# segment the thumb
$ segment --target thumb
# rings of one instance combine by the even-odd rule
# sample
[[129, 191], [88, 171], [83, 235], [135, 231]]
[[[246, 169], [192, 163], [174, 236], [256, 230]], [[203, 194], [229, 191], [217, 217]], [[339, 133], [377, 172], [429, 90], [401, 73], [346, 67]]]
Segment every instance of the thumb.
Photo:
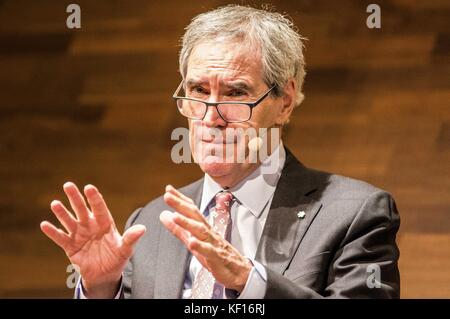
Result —
[[123, 235], [123, 243], [124, 245], [130, 247], [128, 248], [132, 248], [143, 235], [146, 231], [146, 227], [143, 225], [137, 224], [127, 229]]

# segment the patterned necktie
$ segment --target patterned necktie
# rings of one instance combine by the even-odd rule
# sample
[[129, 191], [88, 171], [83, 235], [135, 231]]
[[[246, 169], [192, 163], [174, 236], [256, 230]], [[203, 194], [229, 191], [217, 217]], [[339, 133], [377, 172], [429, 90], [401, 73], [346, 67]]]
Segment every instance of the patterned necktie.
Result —
[[[222, 236], [222, 237], [227, 238], [227, 232], [229, 233], [231, 227], [230, 210], [232, 202], [233, 196], [229, 191], [221, 191], [215, 197], [215, 208], [212, 213], [213, 221], [213, 230]], [[203, 266], [195, 278], [192, 289], [192, 299], [217, 299], [222, 298], [223, 286], [215, 281], [213, 275], [205, 268]]]

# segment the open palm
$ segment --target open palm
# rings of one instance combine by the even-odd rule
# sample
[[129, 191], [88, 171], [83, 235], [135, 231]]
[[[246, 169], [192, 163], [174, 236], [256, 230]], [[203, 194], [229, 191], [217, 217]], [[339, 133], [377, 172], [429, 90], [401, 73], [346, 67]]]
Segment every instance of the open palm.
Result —
[[128, 260], [132, 255], [134, 245], [145, 232], [145, 227], [141, 225], [132, 226], [122, 235], [118, 232], [113, 219], [102, 196], [95, 186], [88, 185], [83, 189], [90, 207], [89, 209], [84, 198], [75, 184], [69, 182], [64, 184], [64, 189], [75, 215], [70, 212], [61, 202], [56, 200], [51, 203], [51, 209], [66, 230], [65, 232], [47, 221], [41, 222], [41, 229], [46, 235], [64, 250], [71, 263], [79, 267], [84, 284], [94, 287], [119, 281], [123, 270]]

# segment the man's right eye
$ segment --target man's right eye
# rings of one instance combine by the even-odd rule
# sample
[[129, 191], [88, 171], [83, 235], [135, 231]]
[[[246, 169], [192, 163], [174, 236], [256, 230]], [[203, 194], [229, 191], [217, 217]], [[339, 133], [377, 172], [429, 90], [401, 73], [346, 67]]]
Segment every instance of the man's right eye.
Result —
[[192, 88], [191, 91], [193, 94], [200, 95], [208, 94], [208, 92], [202, 87], [199, 86]]

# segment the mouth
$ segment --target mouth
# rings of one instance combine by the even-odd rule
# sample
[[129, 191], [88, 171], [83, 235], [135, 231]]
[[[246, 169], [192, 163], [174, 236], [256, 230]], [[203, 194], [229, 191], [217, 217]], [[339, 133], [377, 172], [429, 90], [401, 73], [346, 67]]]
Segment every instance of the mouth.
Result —
[[224, 139], [207, 139], [203, 138], [199, 140], [201, 141], [199, 142], [205, 143], [219, 145], [235, 144], [237, 142], [233, 140], [228, 141]]
[[220, 146], [218, 145], [236, 144], [240, 142], [245, 135], [240, 130], [236, 130], [232, 128], [228, 128], [225, 130], [214, 128], [207, 128], [199, 126], [200, 127], [194, 127], [194, 134], [195, 140], [199, 143], [215, 145]]
[[234, 144], [238, 142], [239, 137], [234, 134], [223, 134], [212, 135], [205, 132], [205, 134], [199, 134], [198, 137], [198, 141], [199, 139], [202, 143], [206, 143], [218, 145]]
[[238, 143], [239, 137], [237, 136], [229, 136], [221, 137], [223, 136], [215, 137], [210, 137], [207, 136], [199, 138], [199, 141], [203, 143], [207, 143], [211, 144], [220, 145], [234, 144]]

